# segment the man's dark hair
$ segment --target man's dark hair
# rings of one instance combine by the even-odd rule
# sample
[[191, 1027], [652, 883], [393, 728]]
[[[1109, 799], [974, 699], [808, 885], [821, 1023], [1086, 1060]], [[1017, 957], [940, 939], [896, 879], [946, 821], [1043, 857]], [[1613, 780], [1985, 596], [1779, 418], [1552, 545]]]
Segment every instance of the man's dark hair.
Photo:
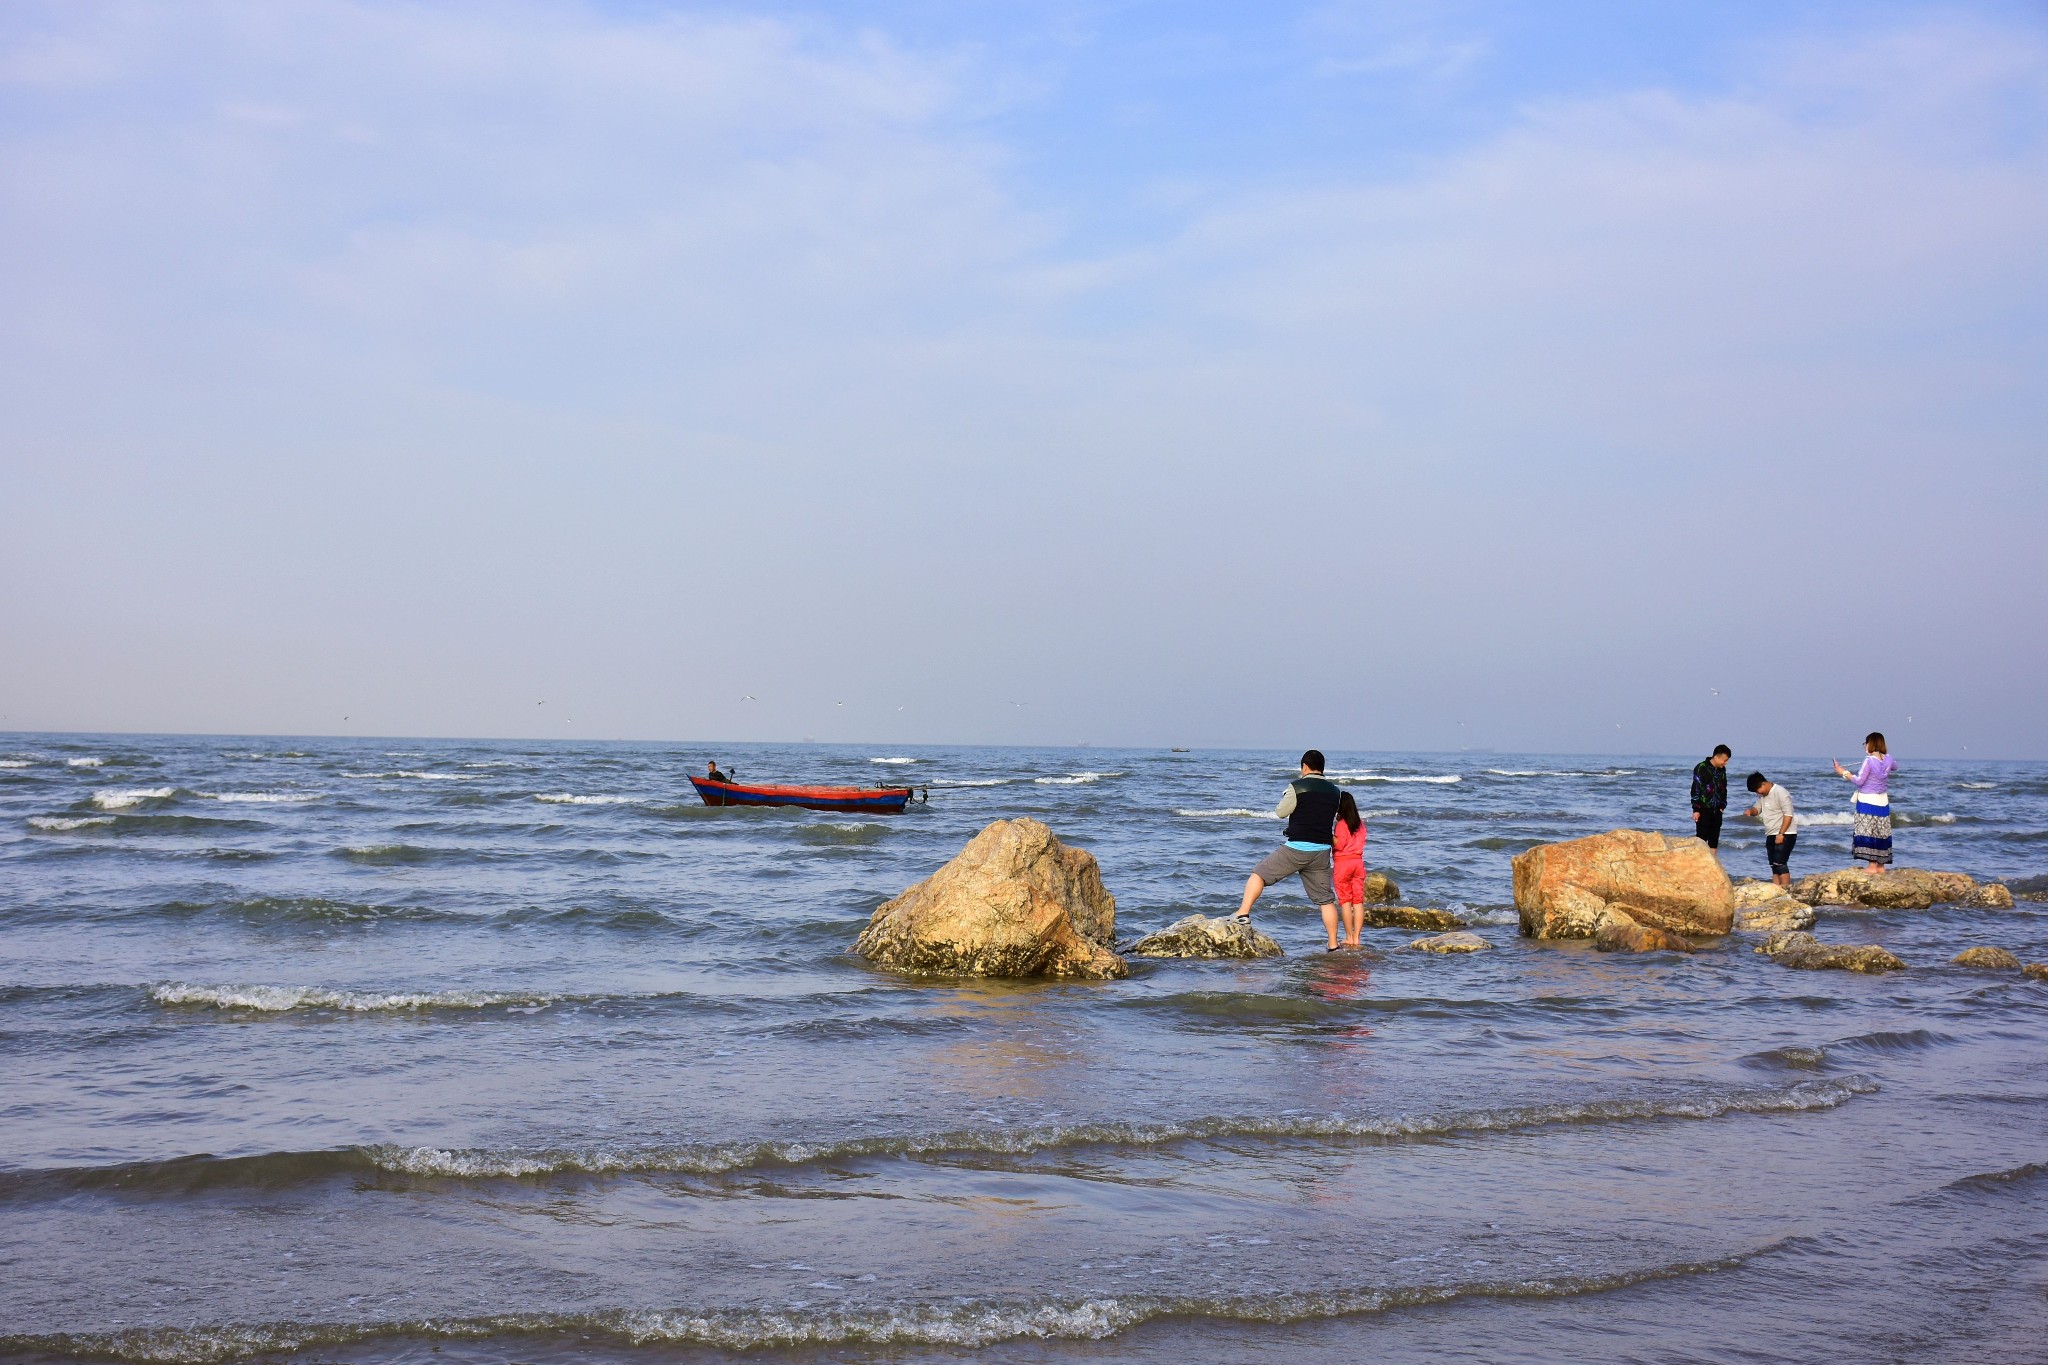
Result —
[[1725, 755], [1732, 758], [1732, 750], [1724, 744], [1715, 746], [1709, 757], [1721, 756]]
[[1758, 792], [1769, 781], [1762, 772], [1753, 772], [1748, 776], [1746, 784], [1749, 791], [1753, 793]]
[[1322, 773], [1325, 768], [1325, 758], [1322, 752], [1311, 748], [1302, 755], [1301, 764], [1316, 773]]

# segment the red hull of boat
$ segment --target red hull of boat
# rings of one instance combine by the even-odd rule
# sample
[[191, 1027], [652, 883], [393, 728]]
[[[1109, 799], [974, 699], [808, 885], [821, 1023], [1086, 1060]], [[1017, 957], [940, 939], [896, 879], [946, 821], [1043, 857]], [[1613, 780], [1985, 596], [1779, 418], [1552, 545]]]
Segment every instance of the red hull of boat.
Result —
[[816, 810], [901, 813], [914, 790], [908, 787], [878, 788], [752, 784], [716, 781], [692, 776], [689, 780], [707, 806], [792, 806]]

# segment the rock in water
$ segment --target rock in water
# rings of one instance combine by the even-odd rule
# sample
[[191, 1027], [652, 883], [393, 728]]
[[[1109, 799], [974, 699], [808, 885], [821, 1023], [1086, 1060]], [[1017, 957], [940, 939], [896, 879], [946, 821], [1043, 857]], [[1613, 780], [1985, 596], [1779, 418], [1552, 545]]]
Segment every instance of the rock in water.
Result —
[[1837, 969], [1872, 974], [1904, 969], [1907, 964], [1886, 950], [1874, 945], [1837, 945], [1819, 943], [1812, 934], [1803, 932], [1774, 933], [1755, 949], [1755, 953], [1767, 955], [1783, 965], [1803, 969]]
[[1129, 968], [1113, 950], [1115, 903], [1103, 886], [1096, 858], [1084, 851], [1065, 847], [1042, 822], [1023, 818], [997, 821], [984, 828], [943, 868], [877, 909], [852, 950], [877, 966], [913, 973], [1012, 978], [1041, 976], [1092, 979], [1123, 977]]
[[1936, 872], [1900, 867], [1881, 873], [1852, 869], [1809, 875], [1794, 885], [1791, 894], [1806, 904], [1892, 909], [1924, 909], [1939, 904], [1980, 908], [2011, 909], [2014, 903], [2010, 888], [1998, 883], [1980, 883], [1965, 874]]
[[2021, 970], [2027, 977], [2038, 980], [2048, 981], [2048, 963], [2026, 964]]
[[1276, 941], [1244, 922], [1231, 917], [1209, 917], [1198, 914], [1186, 917], [1166, 929], [1143, 938], [1128, 950], [1134, 956], [1164, 958], [1224, 958], [1243, 959], [1281, 956], [1283, 951]]
[[2021, 964], [2016, 955], [2001, 947], [1979, 946], [1966, 949], [1951, 959], [1954, 965], [1973, 968], [2005, 970], [2021, 970]]
[[1393, 905], [1375, 905], [1368, 902], [1363, 910], [1363, 924], [1368, 927], [1395, 927], [1411, 929], [1449, 930], [1460, 927], [1464, 922], [1449, 911]]
[[1364, 896], [1364, 903], [1369, 904], [1398, 904], [1401, 893], [1397, 884], [1389, 877], [1381, 873], [1368, 871]]
[[1635, 952], [1661, 951], [1693, 952], [1693, 946], [1684, 938], [1661, 929], [1641, 924], [1623, 910], [1611, 909], [1600, 919], [1593, 936], [1594, 947], [1601, 951], [1628, 951]]
[[1513, 859], [1514, 896], [1523, 934], [1539, 938], [1589, 938], [1611, 911], [1620, 911], [1636, 924], [1678, 935], [1717, 936], [1730, 932], [1733, 920], [1733, 888], [1711, 849], [1699, 840], [1631, 830], [1620, 830], [1561, 843], [1537, 846]]
[[1459, 931], [1420, 938], [1409, 944], [1410, 948], [1432, 953], [1445, 954], [1468, 953], [1490, 949], [1492, 945], [1483, 937], [1467, 931]]
[[1770, 933], [1811, 928], [1817, 919], [1814, 910], [1791, 896], [1785, 889], [1768, 882], [1749, 881], [1734, 887], [1735, 927], [1739, 932]]

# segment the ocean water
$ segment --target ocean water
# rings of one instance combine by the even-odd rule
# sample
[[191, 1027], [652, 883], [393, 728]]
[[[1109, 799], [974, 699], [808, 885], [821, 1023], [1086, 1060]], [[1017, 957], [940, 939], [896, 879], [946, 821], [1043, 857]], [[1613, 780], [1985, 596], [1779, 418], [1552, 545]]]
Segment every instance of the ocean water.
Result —
[[[2048, 961], [2048, 904], [2007, 911], [1822, 912], [1822, 938], [1884, 943], [1913, 967], [1882, 978], [1782, 969], [1736, 938], [1694, 955], [1612, 956], [1516, 936], [1507, 860], [1531, 844], [1620, 826], [1685, 831], [1688, 758], [1333, 753], [1371, 823], [1370, 859], [1418, 903], [1461, 911], [1496, 950], [1452, 959], [1404, 951], [1412, 932], [1368, 929], [1369, 952], [1331, 955], [1297, 889], [1269, 893], [1258, 915], [1289, 956], [1260, 964], [1137, 963], [1128, 981], [1078, 984], [915, 982], [872, 971], [845, 950], [876, 905], [936, 868], [989, 819], [1028, 814], [1099, 857], [1125, 936], [1233, 905], [1247, 870], [1279, 837], [1268, 810], [1293, 771], [1293, 753], [0, 736], [0, 1358], [165, 1361], [955, 1360], [2038, 1361], [2048, 1357], [2048, 983], [1948, 966], [1956, 950], [1982, 942]], [[1896, 787], [1901, 861], [2039, 886], [2048, 870], [2048, 764], [1919, 762], [1908, 752]], [[748, 779], [929, 783], [931, 804], [893, 818], [701, 807], [684, 778], [711, 756]], [[1846, 789], [1816, 760], [1770, 759], [1806, 817], [1795, 872], [1847, 865]], [[1722, 856], [1738, 876], [1764, 872], [1754, 823], [1732, 820]]]

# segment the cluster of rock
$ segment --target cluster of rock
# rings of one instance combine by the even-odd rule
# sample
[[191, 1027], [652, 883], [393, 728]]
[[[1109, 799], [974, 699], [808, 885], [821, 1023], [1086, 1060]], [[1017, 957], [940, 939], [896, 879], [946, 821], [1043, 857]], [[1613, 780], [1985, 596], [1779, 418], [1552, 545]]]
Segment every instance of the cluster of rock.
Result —
[[1807, 905], [1891, 909], [1925, 909], [1937, 905], [2001, 909], [2013, 909], [2014, 899], [2010, 887], [1997, 883], [1981, 883], [1966, 875], [1909, 868], [1894, 868], [1881, 873], [1852, 869], [1816, 874], [1801, 879], [1789, 890], [1792, 897]]
[[[1732, 885], [1712, 851], [1696, 839], [1619, 830], [1531, 849], [1513, 860], [1514, 896], [1522, 934], [1539, 939], [1590, 939], [1599, 950], [1692, 952], [1695, 938], [1724, 936], [1734, 929], [1767, 935], [1754, 951], [1788, 967], [1878, 973], [1906, 968], [1903, 960], [1876, 944], [1825, 944], [1814, 937], [1815, 906], [1922, 908], [1938, 904], [2010, 909], [2011, 889], [1958, 874], [1899, 869], [1880, 874], [1851, 870], [1811, 875], [1788, 890], [1763, 881]], [[1115, 949], [1115, 905], [1092, 854], [1065, 846], [1038, 820], [998, 820], [982, 830], [945, 866], [877, 909], [852, 950], [878, 966], [927, 975], [1104, 979], [1126, 976], [1129, 964]], [[1130, 945], [1132, 955], [1163, 958], [1256, 959], [1282, 955], [1280, 945], [1246, 921], [1195, 914]], [[1493, 946], [1448, 911], [1402, 906], [1393, 881], [1375, 873], [1365, 919], [1369, 925], [1441, 931], [1410, 943], [1414, 950], [1444, 954], [1474, 952]], [[1954, 965], [1981, 970], [2018, 971], [2048, 981], [2048, 964], [2025, 964], [2003, 947], [1978, 946], [1956, 955]]]
[[1592, 939], [1596, 947], [1611, 950], [1692, 950], [1691, 937], [1718, 937], [1731, 931], [1734, 914], [1733, 888], [1712, 850], [1699, 840], [1631, 830], [1620, 830], [1531, 849], [1512, 860], [1514, 899], [1523, 935], [1541, 939]]

